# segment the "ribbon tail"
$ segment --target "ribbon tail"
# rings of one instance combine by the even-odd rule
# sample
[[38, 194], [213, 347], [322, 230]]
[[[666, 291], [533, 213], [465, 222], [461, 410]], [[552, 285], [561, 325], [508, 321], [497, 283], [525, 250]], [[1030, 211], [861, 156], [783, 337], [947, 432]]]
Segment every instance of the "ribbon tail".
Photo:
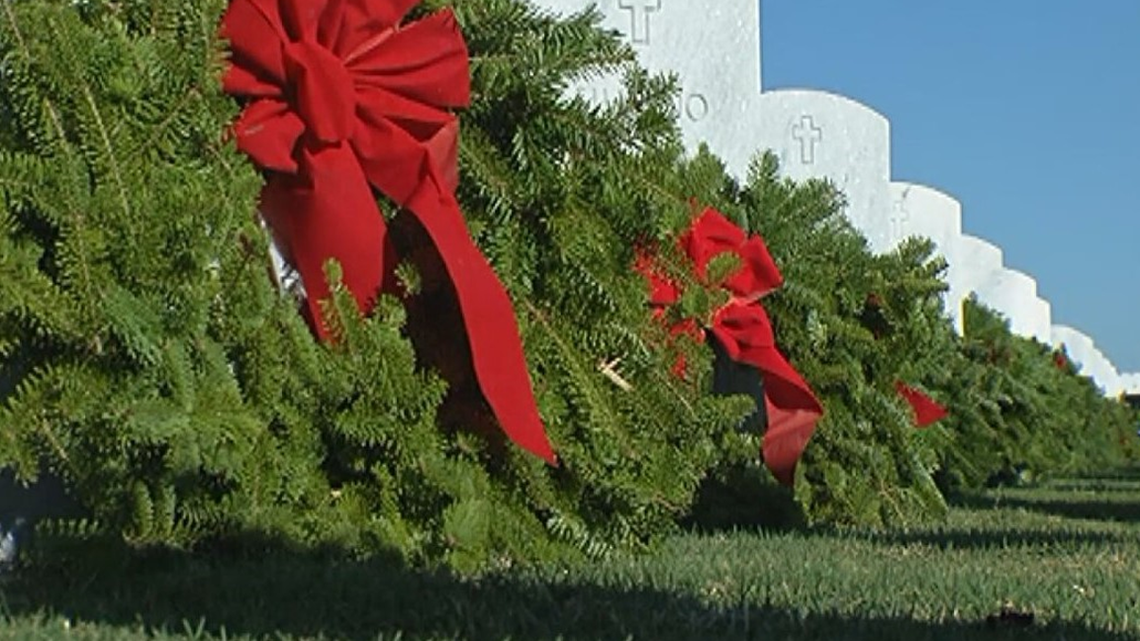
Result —
[[306, 159], [307, 171], [301, 173], [306, 179], [280, 174], [272, 177], [262, 192], [261, 210], [285, 256], [299, 272], [306, 291], [308, 307], [318, 336], [327, 341], [330, 333], [323, 320], [320, 301], [328, 298], [331, 291], [323, 269], [327, 260], [336, 259], [341, 267], [343, 284], [353, 296], [362, 314], [370, 311], [383, 284], [384, 275], [391, 273], [396, 257], [389, 243], [386, 226], [368, 182], [349, 148], [324, 150]]
[[765, 464], [780, 482], [789, 486], [793, 485], [795, 467], [815, 429], [816, 423], [823, 413], [823, 408], [801, 375], [776, 348], [772, 328], [766, 313], [760, 305], [735, 302], [731, 302], [716, 313], [711, 331], [729, 358], [756, 368], [761, 373], [768, 425], [764, 435], [762, 448]]
[[554, 465], [557, 460], [542, 423], [533, 394], [514, 310], [507, 293], [485, 257], [472, 241], [454, 197], [445, 189], [437, 168], [433, 167], [405, 205], [416, 216], [435, 244], [455, 291], [463, 320], [479, 387], [505, 433], [514, 443]]
[[793, 485], [795, 469], [821, 415], [817, 410], [800, 408], [784, 408], [775, 404], [766, 395], [765, 400], [768, 422], [768, 426], [762, 442], [762, 453], [765, 464], [780, 483], [789, 487]]
[[923, 429], [949, 415], [946, 409], [924, 393], [897, 380], [895, 386], [897, 392], [906, 400], [913, 410], [915, 426]]
[[774, 347], [764, 350], [762, 357], [749, 361], [762, 371], [768, 424], [763, 440], [762, 449], [765, 464], [781, 483], [788, 486], [793, 485], [795, 467], [815, 430], [817, 421], [823, 416], [823, 408], [807, 384], [799, 374]]

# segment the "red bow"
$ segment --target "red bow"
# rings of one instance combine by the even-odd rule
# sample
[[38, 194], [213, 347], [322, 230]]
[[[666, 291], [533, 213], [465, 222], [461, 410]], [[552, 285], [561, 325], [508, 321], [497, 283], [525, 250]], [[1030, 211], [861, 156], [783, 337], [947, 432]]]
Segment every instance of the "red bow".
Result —
[[908, 403], [914, 411], [916, 428], [926, 427], [946, 417], [948, 413], [946, 409], [921, 391], [911, 387], [900, 381], [896, 381], [895, 386], [896, 390]]
[[[762, 238], [756, 234], [749, 239], [742, 230], [714, 209], [706, 208], [680, 238], [680, 245], [691, 261], [698, 280], [707, 286], [723, 288], [731, 294], [731, 299], [714, 312], [707, 326], [732, 360], [751, 365], [760, 370], [763, 379], [768, 425], [763, 442], [764, 462], [779, 481], [787, 485], [794, 483], [794, 468], [824, 411], [808, 385], [778, 350], [770, 320], [758, 299], [782, 285], [783, 279]], [[681, 286], [655, 271], [649, 258], [643, 252], [634, 267], [649, 280], [655, 317], [663, 317], [665, 309], [680, 300]], [[734, 253], [741, 262], [740, 268], [721, 283], [709, 283], [707, 270], [711, 259], [725, 253]], [[671, 327], [671, 333], [691, 335], [703, 341], [703, 331], [694, 319], [685, 319]], [[684, 374], [684, 361], [679, 360], [673, 372]]]
[[223, 81], [226, 92], [250, 99], [234, 128], [238, 147], [269, 173], [260, 208], [283, 253], [301, 274], [318, 334], [327, 339], [318, 302], [330, 294], [322, 267], [329, 258], [340, 262], [344, 283], [362, 310], [369, 311], [380, 291], [397, 292], [393, 269], [397, 260], [372, 188], [383, 193], [418, 219], [437, 249], [456, 292], [480, 389], [511, 440], [552, 463], [556, 461], [536, 408], [513, 310], [504, 288], [469, 235], [453, 193], [457, 182], [458, 120], [449, 110], [469, 103], [468, 52], [452, 12], [444, 9], [408, 26], [398, 23], [417, 0], [232, 0], [223, 19], [223, 34], [231, 43], [232, 63]]
[[1064, 353], [1059, 351], [1054, 353], [1053, 358], [1054, 366], [1058, 369], [1063, 371], [1067, 371], [1069, 366], [1069, 362]]

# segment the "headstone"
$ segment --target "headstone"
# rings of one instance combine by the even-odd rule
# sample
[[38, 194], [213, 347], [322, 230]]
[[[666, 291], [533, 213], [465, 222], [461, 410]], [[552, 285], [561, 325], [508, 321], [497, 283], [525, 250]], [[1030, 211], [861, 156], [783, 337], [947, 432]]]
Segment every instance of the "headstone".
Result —
[[1119, 395], [1121, 390], [1120, 376], [1115, 367], [1107, 357], [1097, 348], [1096, 355], [1096, 363], [1095, 371], [1097, 374], [1095, 378], [1104, 390], [1105, 395], [1110, 397]]
[[[1002, 253], [999, 248], [979, 238], [964, 234], [958, 238], [955, 255], [960, 267], [955, 274], [957, 282], [950, 284], [962, 293], [963, 299], [976, 292], [998, 272], [1003, 269], [1002, 262]], [[958, 313], [961, 314], [960, 303]]]
[[1131, 396], [1140, 395], [1140, 373], [1128, 373], [1120, 375], [1120, 381], [1123, 394], [1124, 393]]
[[[655, 73], [676, 73], [681, 87], [678, 109], [683, 137], [688, 148], [694, 151], [702, 140], [717, 154], [742, 143], [740, 132], [727, 125], [742, 120], [761, 91], [759, 0], [720, 0], [704, 3], [688, 0], [531, 0], [538, 7], [562, 15], [578, 14], [594, 3], [604, 18], [602, 27], [617, 31], [635, 50], [643, 67]], [[606, 77], [578, 86], [576, 90], [598, 102], [617, 97], [621, 89], [620, 78]]]
[[1037, 302], [1036, 281], [1023, 272], [1006, 268], [992, 272], [988, 278], [976, 287], [979, 300], [1000, 312], [1010, 320], [1010, 328], [1013, 334], [1025, 337], [1035, 337], [1039, 332], [1039, 327], [1043, 319], [1038, 318], [1039, 308]]
[[[821, 91], [785, 90], [762, 92], [759, 0], [719, 0], [715, 4], [676, 0], [600, 0], [595, 4], [604, 17], [603, 26], [617, 31], [637, 50], [640, 62], [651, 71], [677, 73], [682, 89], [678, 111], [686, 146], [692, 150], [702, 141], [724, 161], [731, 174], [743, 179], [752, 159], [761, 151], [772, 148], [781, 159], [782, 173], [794, 179], [828, 178], [847, 196], [847, 217], [867, 238], [873, 251], [882, 252], [891, 248], [890, 151], [889, 123], [885, 117], [866, 106], [845, 97]], [[598, 102], [616, 95], [619, 85], [615, 78], [603, 78], [575, 88]], [[563, 15], [582, 11], [591, 4], [588, 0], [533, 0], [537, 6]]]
[[944, 305], [959, 334], [963, 331], [961, 308], [962, 301], [969, 293], [962, 291], [963, 276], [960, 272], [964, 269], [963, 263], [956, 254], [962, 234], [961, 205], [957, 200], [945, 193], [924, 185], [898, 181], [890, 183], [891, 202], [890, 241], [893, 246], [912, 236], [926, 237], [934, 241], [936, 252], [945, 258], [948, 264], [946, 278], [949, 289], [944, 295]]
[[1095, 345], [1094, 341], [1082, 332], [1071, 327], [1060, 325], [1054, 325], [1051, 332], [1054, 345], [1064, 345], [1067, 352], [1072, 362], [1077, 365], [1078, 372], [1082, 375], [1090, 377], [1109, 397], [1118, 394], [1121, 388], [1120, 377], [1111, 363]]
[[890, 127], [886, 118], [865, 105], [838, 95], [820, 91], [800, 90], [776, 90], [763, 93], [745, 120], [730, 127], [742, 138], [746, 137], [750, 144], [725, 156], [726, 165], [742, 174], [753, 154], [769, 148], [779, 157], [782, 174], [796, 180], [828, 178], [844, 193], [847, 204], [845, 214], [852, 224], [866, 236], [873, 251], [884, 252], [892, 246], [890, 182]]
[[1124, 392], [1123, 382], [1121, 376], [1106, 356], [1110, 372], [1105, 385], [1105, 395], [1111, 397], [1117, 397]]
[[1051, 303], [1044, 299], [1038, 297], [1035, 302], [1037, 310], [1034, 316], [1035, 322], [1033, 330], [1033, 336], [1040, 342], [1047, 345], [1052, 345], [1052, 310]]
[[1093, 342], [1086, 335], [1070, 327], [1062, 325], [1054, 325], [1051, 332], [1053, 344], [1059, 347], [1063, 346], [1068, 354], [1070, 361], [1079, 367], [1083, 360], [1085, 355], [1091, 352]]

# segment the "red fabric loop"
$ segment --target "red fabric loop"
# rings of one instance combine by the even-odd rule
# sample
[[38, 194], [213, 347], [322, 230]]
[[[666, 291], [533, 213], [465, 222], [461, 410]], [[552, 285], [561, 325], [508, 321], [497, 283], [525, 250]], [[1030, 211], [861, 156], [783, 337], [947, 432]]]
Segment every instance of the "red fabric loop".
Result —
[[[688, 231], [681, 238], [680, 243], [685, 252], [694, 261], [694, 270], [698, 278], [710, 285], [720, 285], [738, 297], [751, 300], [758, 298], [780, 287], [783, 279], [762, 238], [758, 236], [747, 238], [744, 232], [715, 209], [706, 208], [694, 220]], [[711, 260], [724, 253], [734, 253], [741, 263], [739, 268], [722, 283], [707, 283], [707, 267]]]

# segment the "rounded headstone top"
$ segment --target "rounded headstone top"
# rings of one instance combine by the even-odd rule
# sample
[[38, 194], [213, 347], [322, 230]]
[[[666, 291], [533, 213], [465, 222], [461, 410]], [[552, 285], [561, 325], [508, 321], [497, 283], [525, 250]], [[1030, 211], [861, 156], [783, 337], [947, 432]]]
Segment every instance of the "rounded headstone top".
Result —
[[959, 242], [963, 252], [963, 256], [970, 256], [966, 260], [981, 262], [983, 261], [987, 268], [992, 268], [1002, 265], [1003, 257], [1003, 253], [1001, 249], [995, 245], [989, 242], [977, 237], [969, 235], [962, 235]]
[[855, 114], [869, 122], [876, 122], [885, 128], [889, 129], [890, 125], [889, 119], [882, 113], [869, 105], [846, 96], [825, 90], [798, 87], [796, 88], [782, 88], [765, 90], [762, 94], [765, 98], [765, 102], [797, 102], [810, 101], [817, 104], [824, 105], [830, 104], [833, 109], [841, 110], [845, 114]]

